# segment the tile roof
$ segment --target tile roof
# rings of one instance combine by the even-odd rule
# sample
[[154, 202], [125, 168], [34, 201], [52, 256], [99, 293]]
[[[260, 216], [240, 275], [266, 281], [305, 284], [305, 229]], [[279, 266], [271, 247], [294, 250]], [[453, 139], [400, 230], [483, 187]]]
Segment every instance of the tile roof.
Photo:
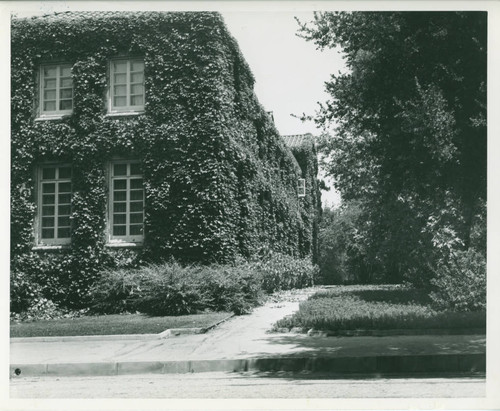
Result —
[[43, 20], [48, 22], [55, 21], [67, 20], [71, 21], [84, 19], [101, 18], [115, 17], [126, 16], [134, 16], [142, 14], [149, 14], [152, 12], [136, 11], [67, 11], [63, 12], [56, 12], [39, 16], [30, 17], [30, 19], [34, 19]]
[[306, 134], [288, 135], [282, 136], [283, 139], [288, 147], [292, 148], [294, 147], [298, 147], [309, 141], [313, 142], [313, 136], [310, 132]]

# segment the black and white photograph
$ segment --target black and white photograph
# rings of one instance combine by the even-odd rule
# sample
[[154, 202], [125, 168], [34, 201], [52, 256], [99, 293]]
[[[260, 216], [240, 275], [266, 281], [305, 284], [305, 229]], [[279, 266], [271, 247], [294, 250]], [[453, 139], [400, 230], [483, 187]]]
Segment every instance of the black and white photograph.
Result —
[[330, 409], [500, 409], [498, 265], [499, 220], [495, 217], [498, 134], [498, 64], [500, 8], [496, 2], [162, 2], [20, 2], [1, 3], [4, 89], [3, 190], [4, 231], [8, 232], [4, 258], [5, 345], [5, 409]]

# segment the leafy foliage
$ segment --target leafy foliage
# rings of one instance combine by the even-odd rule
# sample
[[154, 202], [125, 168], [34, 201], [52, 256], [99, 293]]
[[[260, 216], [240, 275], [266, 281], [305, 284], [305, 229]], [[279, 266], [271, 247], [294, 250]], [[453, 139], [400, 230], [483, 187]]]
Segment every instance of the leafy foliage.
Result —
[[[217, 13], [145, 13], [74, 13], [12, 21], [11, 143], [11, 261], [17, 275], [40, 284], [46, 297], [66, 306], [82, 307], [89, 304], [89, 288], [105, 267], [133, 267], [145, 262], [160, 263], [173, 257], [185, 263], [226, 263], [256, 255], [262, 247], [301, 257], [313, 255], [317, 206], [297, 199], [297, 181], [302, 171], [253, 93], [254, 79], [235, 42]], [[107, 194], [105, 164], [115, 156], [141, 160], [145, 187], [145, 242], [139, 251], [106, 249], [105, 238]], [[35, 243], [33, 225], [36, 215], [36, 167], [47, 161], [71, 163], [73, 167], [72, 232], [71, 247], [53, 255], [30, 252]], [[144, 56], [146, 97], [145, 113], [119, 118], [107, 116], [105, 97], [109, 84], [108, 65], [111, 57]], [[36, 121], [39, 96], [37, 75], [40, 63], [62, 60], [72, 64], [74, 106], [72, 115], [58, 120]], [[308, 186], [316, 184], [315, 177], [310, 172]], [[12, 308], [22, 307], [24, 296]]]
[[486, 310], [486, 262], [484, 256], [472, 249], [465, 251], [457, 251], [447, 263], [440, 263], [436, 270], [436, 276], [431, 281], [435, 289], [430, 295], [435, 305], [441, 309], [449, 309], [457, 311], [475, 311]]
[[358, 207], [351, 203], [351, 206], [333, 210], [328, 208], [323, 211], [319, 229], [319, 253], [318, 264], [322, 283], [327, 284], [339, 284], [360, 282], [364, 279], [359, 275], [363, 270], [362, 268], [364, 251], [362, 242], [357, 241], [358, 239], [356, 225], [360, 212]]
[[316, 43], [319, 48], [338, 47], [343, 51], [348, 72], [333, 75], [325, 87], [332, 98], [322, 106], [316, 118], [317, 123], [326, 129], [335, 128], [332, 136], [326, 134], [322, 150], [326, 156], [328, 168], [345, 203], [355, 202], [361, 212], [355, 224], [357, 245], [362, 245], [363, 269], [357, 275], [368, 281], [385, 280], [393, 283], [407, 280], [419, 285], [428, 285], [438, 263], [446, 264], [453, 252], [471, 247], [485, 252], [485, 238], [480, 234], [485, 231], [486, 172], [486, 12], [327, 12], [316, 14], [312, 24], [301, 24], [300, 35]]
[[183, 266], [174, 261], [157, 265], [150, 265], [136, 269], [117, 269], [104, 271], [97, 285], [92, 288], [93, 311], [99, 313], [141, 312], [151, 315], [173, 315], [190, 314], [205, 310], [220, 311], [232, 311], [238, 314], [246, 313], [262, 299], [264, 291], [270, 293], [275, 291], [307, 286], [312, 284], [316, 269], [308, 259], [297, 259], [277, 253], [272, 253], [263, 260], [236, 264], [201, 266]]

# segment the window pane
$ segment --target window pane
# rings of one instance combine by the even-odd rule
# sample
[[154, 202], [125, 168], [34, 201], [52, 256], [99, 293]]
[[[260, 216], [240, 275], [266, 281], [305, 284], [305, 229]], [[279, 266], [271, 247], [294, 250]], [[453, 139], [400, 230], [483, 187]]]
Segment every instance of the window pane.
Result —
[[116, 236], [122, 236], [126, 235], [126, 226], [113, 226], [113, 235]]
[[114, 83], [118, 85], [119, 84], [126, 84], [127, 82], [127, 77], [125, 73], [114, 74]]
[[59, 198], [58, 196], [59, 202], [61, 204], [69, 204], [71, 201], [71, 194], [59, 194]]
[[70, 77], [71, 75], [71, 66], [69, 65], [65, 65], [60, 67], [60, 76], [63, 77]]
[[73, 92], [71, 88], [67, 88], [63, 89], [60, 89], [60, 98], [63, 99], [72, 99], [72, 96]]
[[138, 201], [140, 202], [131, 202], [130, 205], [130, 211], [133, 212], [142, 212], [144, 207], [142, 201]]
[[115, 85], [114, 88], [114, 96], [126, 96], [127, 94], [127, 89], [125, 85]]
[[143, 85], [141, 84], [134, 84], [136, 85], [131, 85], [131, 94], [134, 95], [143, 95]]
[[125, 224], [126, 222], [126, 214], [114, 214], [113, 217], [113, 223], [116, 224]]
[[142, 84], [144, 80], [144, 74], [141, 72], [137, 72], [139, 73], [131, 73], [131, 83], [140, 83]]
[[144, 104], [144, 100], [142, 95], [140, 96], [132, 96], [131, 99], [131, 106], [141, 106]]
[[116, 190], [123, 190], [127, 188], [127, 180], [123, 179], [119, 179], [121, 180], [114, 180], [113, 188]]
[[44, 100], [48, 100], [47, 101], [51, 100], [55, 100], [56, 98], [56, 91], [54, 90], [48, 90], [44, 91]]
[[70, 215], [71, 213], [71, 206], [69, 205], [62, 205], [58, 206], [58, 214], [61, 215]]
[[114, 164], [113, 169], [113, 175], [116, 176], [123, 176], [127, 175], [127, 164]]
[[142, 200], [143, 198], [143, 190], [132, 190], [130, 193], [130, 200]]
[[55, 207], [53, 206], [43, 206], [42, 209], [42, 216], [53, 216], [55, 212]]
[[60, 103], [60, 110], [71, 110], [72, 108], [72, 100], [61, 100]]
[[48, 228], [50, 229], [42, 229], [42, 239], [50, 239], [54, 238], [54, 229], [52, 228]]
[[69, 227], [70, 225], [70, 220], [68, 216], [63, 216], [65, 217], [58, 217], [58, 226], [61, 227]]
[[55, 218], [53, 217], [43, 217], [42, 220], [42, 227], [45, 228], [50, 227], [54, 227], [55, 225]]
[[44, 89], [56, 89], [56, 80], [54, 79], [45, 79], [44, 82]]
[[[62, 78], [60, 81], [60, 87], [63, 88], [72, 88], [72, 79], [70, 78]], [[55, 85], [55, 82], [54, 83]]]
[[55, 111], [56, 109], [56, 102], [54, 101], [48, 101], [44, 103], [44, 108], [43, 106], [44, 111]]
[[43, 195], [42, 198], [42, 204], [48, 204], [50, 205], [55, 204], [55, 195]]
[[131, 179], [130, 182], [130, 188], [133, 189], [142, 189], [143, 187], [143, 180], [141, 179]]
[[127, 69], [127, 62], [125, 61], [118, 61], [113, 63], [113, 72], [116, 73], [126, 73]]
[[63, 183], [59, 183], [59, 192], [62, 193], [67, 193], [71, 192], [71, 183], [69, 182], [65, 182]]
[[130, 175], [140, 175], [142, 174], [141, 165], [140, 163], [131, 163], [130, 166]]
[[143, 228], [142, 224], [140, 225], [131, 225], [130, 228], [130, 235], [142, 235]]
[[116, 97], [115, 96], [113, 105], [116, 107], [125, 107], [126, 105], [126, 97]]
[[115, 191], [114, 194], [114, 201], [126, 201], [126, 196], [127, 192], [125, 191]]
[[58, 228], [58, 238], [70, 238], [70, 229], [69, 227], [65, 228], [67, 227], [63, 228]]
[[143, 221], [143, 214], [141, 213], [131, 213], [130, 216], [130, 222], [131, 224], [136, 223], [142, 223]]
[[113, 211], [116, 212], [125, 212], [126, 210], [126, 203], [114, 203], [113, 206]]
[[59, 177], [60, 179], [67, 178], [71, 178], [71, 167], [60, 167], [59, 170]]
[[46, 179], [44, 180], [51, 179], [55, 179], [55, 168], [53, 167], [47, 167], [42, 169], [42, 179]]
[[45, 66], [43, 70], [43, 72], [44, 78], [51, 77], [51, 78], [55, 78], [57, 74], [57, 66]]
[[55, 193], [55, 183], [46, 183], [42, 184], [42, 193], [46, 194]]
[[143, 71], [144, 69], [144, 62], [141, 60], [134, 60], [132, 61], [131, 62], [131, 71]]

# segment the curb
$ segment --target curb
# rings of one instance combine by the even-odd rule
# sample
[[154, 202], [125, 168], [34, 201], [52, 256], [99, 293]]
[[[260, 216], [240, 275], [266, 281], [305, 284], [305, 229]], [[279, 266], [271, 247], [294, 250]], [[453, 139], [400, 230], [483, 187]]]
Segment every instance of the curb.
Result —
[[203, 334], [211, 330], [236, 315], [234, 313], [204, 328], [175, 328], [169, 329], [157, 334], [126, 334], [104, 335], [71, 336], [56, 336], [52, 337], [48, 336], [42, 337], [15, 337], [9, 339], [11, 343], [49, 342], [66, 342], [89, 341], [103, 341], [138, 340], [149, 340], [170, 338], [181, 335]]
[[372, 356], [360, 357], [281, 357], [238, 359], [172, 361], [105, 362], [99, 363], [27, 364], [10, 364], [10, 379], [37, 376], [110, 376], [152, 373], [152, 374], [167, 374], [217, 372], [273, 371], [310, 372], [325, 372], [342, 375], [349, 374], [364, 374], [437, 373], [477, 373], [486, 371], [486, 354], [445, 354], [441, 355]]

